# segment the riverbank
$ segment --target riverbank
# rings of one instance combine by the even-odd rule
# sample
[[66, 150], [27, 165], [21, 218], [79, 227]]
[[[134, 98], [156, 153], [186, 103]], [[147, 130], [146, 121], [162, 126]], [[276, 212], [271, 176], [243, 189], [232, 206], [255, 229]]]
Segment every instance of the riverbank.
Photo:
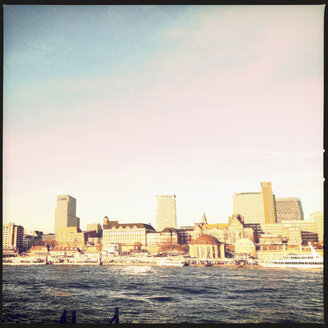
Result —
[[149, 262], [150, 263], [138, 262], [137, 263], [135, 262], [131, 263], [127, 262], [111, 262], [107, 263], [103, 263], [102, 265], [109, 266], [113, 265], [114, 266], [158, 266], [158, 264], [157, 263]]
[[20, 263], [6, 262], [2, 262], [2, 265], [14, 265], [18, 266], [27, 265], [29, 266], [34, 265], [46, 265], [46, 263]]
[[[161, 266], [155, 262], [104, 262], [101, 264], [98, 262], [80, 262], [76, 263], [72, 262], [54, 263], [50, 263], [46, 264], [45, 262], [35, 263], [3, 262], [3, 265], [17, 266], [21, 266], [28, 265], [28, 266], [35, 265], [51, 265], [60, 266], [64, 265], [65, 266], [72, 265], [77, 266], [75, 265], [82, 266], [97, 266], [101, 265], [108, 266]], [[262, 266], [254, 264], [252, 265], [247, 265], [225, 264], [215, 264], [193, 263], [186, 263], [186, 266], [195, 267], [222, 267], [241, 268], [239, 267], [250, 268], [260, 267]]]
[[192, 258], [188, 257], [171, 257], [167, 258], [163, 257], [128, 257], [121, 256], [115, 257], [89, 257], [81, 258], [80, 256], [76, 257], [63, 257], [59, 258], [43, 257], [33, 257], [23, 256], [25, 257], [4, 258], [3, 265], [57, 265], [77, 265], [81, 266], [85, 265], [90, 266], [100, 265], [113, 266], [155, 266], [162, 265], [163, 260], [170, 259], [168, 265], [170, 266], [184, 262], [186, 266], [199, 267], [211, 267], [209, 266], [218, 267], [252, 267], [256, 264], [256, 261], [238, 260], [229, 258], [217, 259]]

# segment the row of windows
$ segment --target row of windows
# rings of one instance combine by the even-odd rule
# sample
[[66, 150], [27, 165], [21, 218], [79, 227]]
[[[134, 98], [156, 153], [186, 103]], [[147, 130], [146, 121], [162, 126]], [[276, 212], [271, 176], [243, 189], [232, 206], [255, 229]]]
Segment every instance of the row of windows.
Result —
[[[313, 259], [313, 257], [311, 256], [306, 256], [302, 257], [302, 259]], [[300, 259], [297, 257], [289, 257], [292, 259]]]
[[138, 230], [136, 231], [143, 231], [146, 229], [144, 228], [139, 228], [135, 226], [133, 228], [127, 227], [128, 228], [118, 227], [120, 228], [113, 227], [109, 229], [105, 229], [105, 231], [130, 231], [130, 230], [134, 231]]
[[274, 262], [274, 263], [287, 265], [289, 264], [304, 265], [315, 265], [313, 264], [317, 265], [324, 264], [321, 262]]
[[108, 238], [104, 239], [105, 244], [106, 243], [110, 241], [119, 241], [123, 240], [124, 241], [126, 240], [133, 241], [131, 240], [136, 241], [146, 240], [143, 238], [111, 238], [107, 239]]
[[107, 235], [102, 237], [104, 238], [102, 239], [115, 238], [144, 238], [147, 236], [143, 235]]
[[143, 236], [107, 236], [103, 238], [103, 240], [110, 239], [145, 239], [145, 237]]
[[135, 234], [139, 234], [137, 235], [144, 234], [146, 233], [143, 231], [106, 231], [105, 230], [104, 235], [123, 235], [130, 234], [128, 235]]
[[107, 239], [103, 239], [103, 243], [113, 242], [128, 241], [141, 241], [146, 239], [140, 238], [105, 238]]
[[103, 238], [103, 240], [114, 239], [145, 239], [145, 236], [107, 236]]

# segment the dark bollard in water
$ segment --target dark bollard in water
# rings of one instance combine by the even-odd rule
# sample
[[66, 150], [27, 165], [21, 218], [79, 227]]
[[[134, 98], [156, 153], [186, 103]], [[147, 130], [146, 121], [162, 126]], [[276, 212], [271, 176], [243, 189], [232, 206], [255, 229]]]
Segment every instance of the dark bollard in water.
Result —
[[119, 308], [117, 307], [115, 307], [115, 323], [117, 323], [118, 325], [119, 321]]
[[61, 318], [60, 323], [67, 323], [67, 314], [66, 310], [64, 310], [62, 315]]
[[115, 307], [115, 313], [113, 317], [110, 321], [110, 324], [112, 324], [115, 319], [115, 323], [119, 324], [117, 323], [119, 323], [119, 307]]

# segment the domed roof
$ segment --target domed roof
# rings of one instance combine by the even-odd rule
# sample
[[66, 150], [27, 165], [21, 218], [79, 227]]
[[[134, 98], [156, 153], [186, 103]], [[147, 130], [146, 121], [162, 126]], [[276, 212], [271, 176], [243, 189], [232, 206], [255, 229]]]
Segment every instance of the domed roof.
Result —
[[236, 241], [236, 245], [244, 245], [242, 246], [246, 245], [248, 246], [249, 245], [255, 247], [254, 243], [248, 238], [242, 238]]
[[176, 251], [180, 252], [178, 251], [184, 251], [184, 247], [183, 247], [180, 245], [164, 245], [159, 248], [160, 251], [168, 251], [172, 252]]
[[213, 237], [215, 236], [211, 236], [209, 235], [206, 234], [202, 235], [192, 242], [192, 244], [203, 245], [219, 245], [220, 243], [217, 238]]

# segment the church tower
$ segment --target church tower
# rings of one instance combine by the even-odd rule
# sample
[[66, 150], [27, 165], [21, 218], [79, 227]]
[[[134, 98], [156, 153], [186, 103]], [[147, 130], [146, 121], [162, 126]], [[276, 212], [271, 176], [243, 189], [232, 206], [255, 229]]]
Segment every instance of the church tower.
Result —
[[207, 224], [207, 219], [205, 215], [205, 213], [203, 210], [202, 222], [203, 224]]

